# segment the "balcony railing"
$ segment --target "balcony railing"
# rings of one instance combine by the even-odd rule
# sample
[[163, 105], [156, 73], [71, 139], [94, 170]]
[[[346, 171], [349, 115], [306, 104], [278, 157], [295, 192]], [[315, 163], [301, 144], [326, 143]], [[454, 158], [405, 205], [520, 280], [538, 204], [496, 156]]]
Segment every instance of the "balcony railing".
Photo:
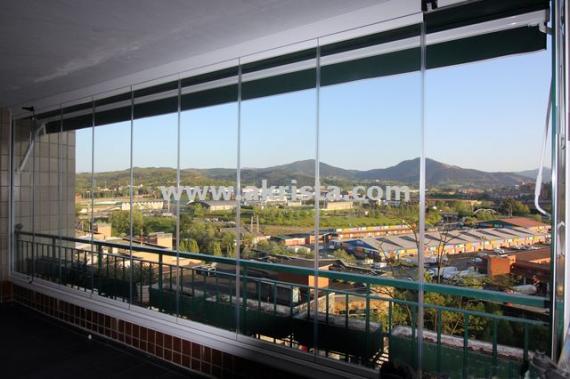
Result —
[[[168, 250], [152, 247], [17, 231], [15, 235], [16, 247], [15, 271], [133, 304], [239, 333], [291, 348], [377, 369], [386, 361], [399, 365], [417, 366], [417, 326], [419, 282], [304, 267]], [[425, 371], [445, 374], [455, 377], [467, 375], [481, 376], [518, 377], [535, 350], [547, 351], [549, 344], [548, 318], [549, 300], [541, 297], [518, 295], [480, 289], [429, 283], [425, 283], [423, 367]]]

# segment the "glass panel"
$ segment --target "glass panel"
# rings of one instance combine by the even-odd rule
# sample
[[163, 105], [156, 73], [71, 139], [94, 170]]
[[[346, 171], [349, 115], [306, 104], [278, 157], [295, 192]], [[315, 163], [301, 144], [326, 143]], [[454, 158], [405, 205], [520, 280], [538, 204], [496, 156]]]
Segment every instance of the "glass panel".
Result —
[[57, 260], [57, 252], [55, 246], [55, 239], [43, 236], [40, 234], [50, 234], [54, 236], [58, 236], [58, 172], [59, 168], [57, 157], [59, 148], [58, 143], [58, 133], [46, 134], [38, 122], [32, 120], [32, 145], [30, 158], [33, 159], [32, 166], [33, 199], [32, 210], [33, 217], [32, 224], [33, 237], [32, 258], [32, 275], [46, 280], [57, 281], [59, 276]]
[[[316, 324], [315, 310], [325, 304], [324, 289], [327, 280], [316, 278], [314, 269], [319, 265], [316, 250], [323, 247], [324, 233], [316, 236], [315, 219], [315, 191], [317, 98], [316, 83], [316, 41], [311, 41], [294, 48], [302, 53], [285, 55], [286, 59], [263, 60], [263, 56], [248, 57], [256, 63], [242, 62], [240, 161], [242, 198], [240, 206], [241, 218], [241, 251], [243, 260], [241, 294], [240, 333], [299, 350], [314, 352]], [[292, 271], [271, 270], [274, 264], [291, 266]]]
[[[536, 177], [541, 146], [546, 142], [545, 123], [550, 77], [550, 51], [532, 53], [429, 70], [426, 74], [426, 116], [425, 123], [427, 209], [426, 228], [426, 264], [428, 280], [433, 283], [535, 296], [547, 296], [550, 277], [550, 238], [548, 221], [538, 213], [533, 203]], [[546, 328], [539, 326], [546, 320], [546, 309], [488, 302], [481, 299], [466, 299], [458, 296], [427, 294], [425, 326], [428, 333], [440, 332], [443, 344], [437, 352], [426, 343], [424, 365], [426, 371], [438, 371], [449, 375], [514, 377], [528, 356], [528, 349], [548, 350]], [[545, 167], [541, 206], [550, 210], [550, 169]], [[438, 306], [461, 308], [460, 312], [437, 311]], [[495, 317], [481, 317], [468, 312], [491, 312]], [[514, 362], [507, 358], [510, 350], [519, 357]], [[428, 51], [427, 62], [439, 58]], [[458, 342], [463, 349], [451, 348], [453, 342]], [[508, 320], [504, 316], [518, 317], [518, 321]], [[466, 348], [480, 350], [476, 353]]]
[[320, 131], [320, 181], [326, 192], [321, 206], [320, 228], [328, 232], [329, 239], [323, 252], [330, 269], [348, 274], [345, 280], [329, 280], [327, 290], [333, 305], [319, 320], [319, 354], [330, 358], [376, 368], [386, 361], [415, 368], [417, 360], [416, 341], [417, 291], [403, 286], [374, 285], [350, 278], [349, 274], [359, 274], [370, 277], [400, 280], [404, 283], [417, 280], [417, 264], [420, 238], [418, 197], [421, 148], [421, 85], [419, 37], [420, 29], [417, 25], [415, 37], [408, 37], [406, 46], [398, 41], [388, 43], [392, 48], [390, 53], [377, 54], [387, 49], [383, 44], [356, 45], [362, 49], [337, 52], [329, 46], [321, 48]]
[[[59, 165], [60, 176], [59, 187], [59, 234], [58, 249], [60, 264], [60, 279], [62, 284], [74, 287], [94, 289], [95, 273], [94, 268], [97, 258], [94, 253], [95, 249], [90, 243], [76, 243], [65, 238], [74, 237], [91, 239], [92, 211], [92, 181], [93, 123], [92, 110], [86, 110], [86, 124], [84, 128], [72, 131], [67, 131], [70, 121], [60, 116], [59, 133], [56, 134], [59, 139], [60, 160]], [[65, 104], [64, 109], [71, 104]]]
[[[226, 258], [236, 258], [238, 227], [236, 223], [236, 200], [238, 111], [237, 98], [237, 69], [222, 81], [208, 82], [182, 88], [180, 123], [180, 196], [179, 200], [180, 218], [180, 285], [178, 301], [179, 317], [230, 330], [236, 330], [235, 307], [237, 281], [235, 261]], [[212, 106], [195, 109], [200, 98], [206, 98], [215, 93], [222, 94], [221, 98], [226, 99]]]
[[[168, 92], [168, 97], [165, 102], [168, 113], [159, 116], [145, 117], [145, 110], [156, 106], [152, 99], [152, 95], [148, 95], [134, 87], [133, 157], [133, 180], [132, 205], [128, 208], [132, 210], [132, 259], [129, 272], [132, 276], [133, 284], [132, 302], [138, 304], [169, 313], [176, 314], [176, 304], [175, 300], [177, 272], [176, 237], [177, 213], [176, 204], [165, 201], [160, 187], [176, 187], [178, 146], [178, 121], [177, 104], [178, 90], [176, 84]], [[144, 86], [153, 86], [151, 82]]]
[[[92, 250], [97, 256], [93, 261], [94, 269], [96, 273], [95, 283], [99, 295], [113, 298], [125, 302], [129, 301], [131, 291], [129, 278], [130, 256], [129, 244], [131, 239], [130, 228], [130, 217], [129, 196], [131, 185], [130, 171], [131, 161], [131, 123], [128, 121], [111, 124], [99, 125], [105, 114], [101, 113], [94, 118], [95, 126], [93, 133], [93, 179], [91, 183], [92, 202], [88, 212], [92, 212], [90, 233], [85, 237], [93, 239], [94, 243]], [[83, 183], [88, 181], [89, 174], [82, 174], [77, 177], [76, 183]], [[105, 107], [95, 98], [94, 112], [103, 111]], [[100, 242], [120, 244], [124, 246], [115, 247], [99, 243]]]
[[[47, 131], [42, 122], [26, 119], [16, 121], [14, 131], [13, 171], [14, 175], [14, 206], [17, 235], [15, 245], [16, 262], [15, 269], [46, 280], [61, 282], [66, 268], [64, 264], [64, 248], [61, 237], [74, 237], [73, 180], [74, 176], [74, 161], [72, 149], [75, 144], [74, 133], [61, 133], [58, 129], [64, 126], [61, 116], [56, 114], [52, 119], [59, 125], [57, 129]], [[65, 248], [71, 244], [66, 242]]]
[[[14, 223], [16, 230], [25, 233], [33, 233], [34, 204], [33, 193], [34, 169], [33, 148], [31, 144], [33, 132], [33, 125], [31, 121], [22, 119], [23, 120], [16, 120], [13, 125], [13, 150], [12, 154], [13, 186], [13, 197]], [[33, 237], [29, 235], [16, 235], [16, 240], [14, 244], [15, 250], [14, 268], [17, 272], [26, 273], [32, 276], [33, 270], [33, 256], [32, 252], [33, 244]]]
[[[69, 137], [74, 135], [75, 146], [69, 146], [72, 150], [75, 155], [74, 187], [72, 189], [75, 195], [75, 230], [78, 237], [87, 235], [91, 229], [92, 206], [92, 185], [93, 155], [93, 128], [89, 127], [71, 132], [67, 132]], [[62, 204], [64, 208], [67, 206]]]

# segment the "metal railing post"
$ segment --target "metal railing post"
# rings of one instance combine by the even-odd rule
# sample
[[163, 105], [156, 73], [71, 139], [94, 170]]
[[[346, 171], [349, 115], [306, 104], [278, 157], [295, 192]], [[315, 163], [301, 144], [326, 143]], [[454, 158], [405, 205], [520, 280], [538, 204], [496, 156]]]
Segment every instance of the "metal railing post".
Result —
[[388, 315], [388, 319], [387, 332], [389, 337], [391, 336], [392, 328], [392, 318], [393, 306], [393, 302], [391, 301], [389, 301], [388, 308], [389, 306]]
[[15, 244], [16, 262], [15, 266], [17, 271], [21, 271], [21, 247], [20, 234], [17, 227], [14, 233]]
[[247, 294], [248, 278], [248, 268], [246, 265], [244, 268], [243, 295], [242, 293], [243, 301], [243, 321], [242, 321], [244, 329], [246, 328], [247, 324], [247, 302], [248, 298]]
[[32, 260], [31, 271], [32, 281], [35, 276], [36, 262], [36, 246], [35, 239], [33, 239], [31, 243], [31, 250]]
[[163, 254], [161, 253], [159, 253], [159, 257], [158, 268], [159, 268], [158, 285], [159, 290], [162, 291], [163, 287]]
[[523, 353], [523, 358], [524, 362], [528, 362], [528, 355], [529, 345], [528, 347], [529, 337], [528, 325], [526, 322], [524, 325], [524, 330]]
[[347, 292], [345, 295], [345, 329], [348, 329], [349, 321], [349, 296]]
[[220, 301], [219, 292], [219, 279], [217, 274], [216, 273], [215, 280], [215, 287], [216, 289], [215, 294], [216, 302], [218, 302]]
[[52, 238], [52, 258], [56, 259], [56, 238], [54, 235]]
[[367, 283], [366, 294], [366, 298], [365, 319], [365, 355], [367, 359], [369, 355], [370, 331], [370, 296], [371, 288], [369, 283]]
[[103, 249], [102, 245], [98, 244], [97, 247], [97, 265], [98, 274], [101, 275], [103, 262], [103, 253], [102, 249]]
[[294, 287], [292, 284], [290, 287], [290, 312], [289, 312], [291, 319], [293, 316], [293, 297]]
[[258, 280], [258, 282], [256, 282], [257, 295], [258, 305], [258, 310], [261, 310], [261, 284]]
[[191, 289], [192, 297], [196, 296], [195, 295], [195, 269], [193, 268], [191, 268]]
[[496, 371], [497, 366], [498, 352], [498, 321], [494, 317], [493, 322], [493, 336], [492, 345], [493, 343], [492, 352], [492, 365], [493, 363], [492, 372], [494, 376]]
[[328, 293], [325, 289], [324, 293], [325, 291], [325, 319], [327, 325], [329, 322], [329, 300], [330, 290]]
[[[158, 272], [159, 270], [158, 277], [158, 283], [160, 308], [162, 312], [164, 309], [164, 304], [163, 283], [163, 254], [159, 252], [159, 261], [158, 265], [159, 267]], [[132, 252], [131, 250], [131, 254], [132, 256]]]
[[[277, 313], [277, 289], [275, 281], [273, 284], [273, 312], [275, 316]], [[310, 303], [309, 305], [309, 310], [310, 308]]]
[[437, 350], [437, 373], [441, 372], [441, 355], [442, 351], [441, 346], [441, 342], [442, 329], [443, 321], [442, 319], [443, 315], [441, 309], [438, 308], [436, 312], [437, 324], [436, 330], [437, 336], [437, 342], [436, 346]]
[[463, 314], [464, 318], [464, 323], [463, 344], [463, 377], [467, 377], [468, 369], [468, 352], [469, 330], [469, 314], [468, 314], [464, 312]]

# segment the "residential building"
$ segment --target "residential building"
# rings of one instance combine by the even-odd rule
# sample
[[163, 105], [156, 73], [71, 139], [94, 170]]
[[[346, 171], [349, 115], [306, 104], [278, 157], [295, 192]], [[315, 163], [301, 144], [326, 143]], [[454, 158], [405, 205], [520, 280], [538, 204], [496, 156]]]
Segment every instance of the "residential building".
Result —
[[112, 235], [112, 227], [110, 224], [104, 223], [96, 223], [93, 228], [93, 238], [98, 239], [105, 240], [111, 237]]
[[[166, 201], [162, 200], [136, 200], [132, 202], [132, 208], [144, 211], [161, 210], [165, 208]], [[125, 201], [120, 203], [120, 210], [125, 211], [129, 211], [131, 208], [131, 201]]]
[[349, 201], [326, 201], [321, 209], [324, 211], [337, 211], [348, 210], [352, 209], [354, 205], [353, 202]]
[[385, 235], [400, 234], [408, 234], [412, 232], [409, 226], [405, 225], [385, 225], [381, 226], [366, 227], [348, 228], [339, 228], [335, 229], [334, 234], [335, 237], [341, 240], [346, 239], [358, 238], [367, 237], [377, 237]]
[[224, 211], [230, 211], [236, 209], [237, 206], [235, 201], [217, 200], [212, 201], [205, 201], [193, 202], [189, 203], [190, 206], [194, 206], [199, 205], [203, 207], [207, 210], [211, 212]]

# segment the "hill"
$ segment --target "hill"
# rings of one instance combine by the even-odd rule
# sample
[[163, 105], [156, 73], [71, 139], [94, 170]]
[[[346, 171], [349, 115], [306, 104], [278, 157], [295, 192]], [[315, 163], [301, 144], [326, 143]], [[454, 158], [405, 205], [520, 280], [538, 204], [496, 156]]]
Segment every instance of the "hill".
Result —
[[[484, 188], [492, 188], [515, 185], [531, 181], [537, 170], [531, 170], [517, 173], [501, 172], [488, 172], [472, 169], [467, 169], [443, 163], [430, 159], [426, 159], [426, 179], [428, 187], [441, 186], [450, 186]], [[322, 184], [348, 184], [378, 182], [417, 185], [419, 178], [419, 157], [401, 162], [396, 165], [386, 168], [367, 170], [350, 170], [337, 167], [321, 162], [319, 167]], [[254, 185], [261, 186], [261, 180], [266, 179], [269, 185], [289, 185], [293, 179], [297, 181], [297, 185], [314, 185], [315, 160], [303, 160], [287, 164], [262, 168], [242, 168], [241, 173], [242, 185]], [[227, 168], [198, 169], [189, 168], [180, 170], [181, 185], [231, 185], [235, 183], [236, 170]], [[152, 187], [176, 184], [176, 170], [172, 168], [142, 168], [136, 167], [133, 171], [135, 185], [144, 184]], [[105, 187], [114, 188], [128, 185], [130, 176], [130, 170], [95, 173], [95, 179], [97, 187]], [[78, 187], [88, 188], [91, 175], [86, 173], [76, 174]]]
[[[535, 169], [531, 170], [527, 170], [515, 173], [524, 177], [532, 179], [533, 181], [537, 178], [538, 169]], [[543, 167], [543, 172], [542, 174], [543, 178], [543, 182], [546, 183], [550, 181], [551, 179], [551, 169], [547, 167]]]

